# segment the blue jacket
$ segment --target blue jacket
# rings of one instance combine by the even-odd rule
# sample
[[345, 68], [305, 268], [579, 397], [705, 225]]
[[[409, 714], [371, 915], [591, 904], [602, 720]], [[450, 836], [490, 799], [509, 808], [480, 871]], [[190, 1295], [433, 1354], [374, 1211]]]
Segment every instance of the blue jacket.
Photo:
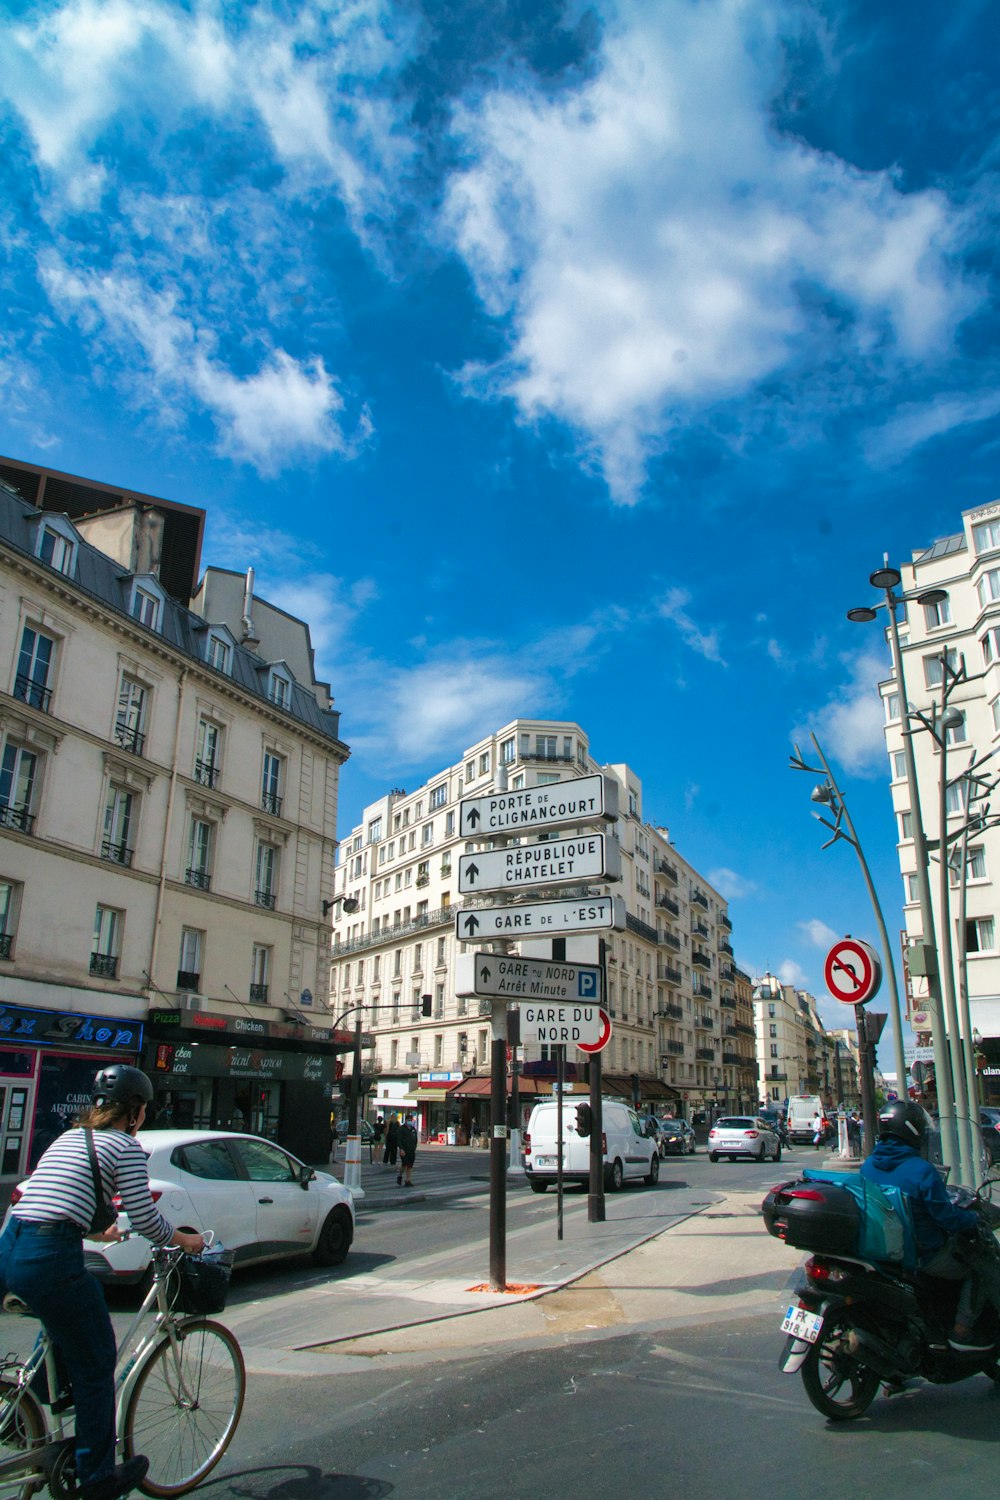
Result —
[[860, 1171], [862, 1176], [875, 1183], [897, 1186], [909, 1199], [918, 1251], [922, 1260], [927, 1259], [942, 1246], [950, 1235], [976, 1230], [978, 1222], [975, 1212], [957, 1207], [948, 1198], [943, 1181], [934, 1166], [922, 1158], [914, 1148], [892, 1136], [878, 1141], [872, 1155], [862, 1164]]

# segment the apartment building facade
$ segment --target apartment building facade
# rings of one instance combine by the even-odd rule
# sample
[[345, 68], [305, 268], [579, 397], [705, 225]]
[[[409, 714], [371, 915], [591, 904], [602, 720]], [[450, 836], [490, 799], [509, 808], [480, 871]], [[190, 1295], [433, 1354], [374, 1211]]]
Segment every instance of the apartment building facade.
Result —
[[[961, 530], [913, 553], [912, 560], [901, 568], [904, 592], [941, 595], [926, 603], [911, 602], [899, 626], [907, 703], [923, 714], [942, 709], [946, 689], [948, 708], [958, 710], [946, 731], [945, 796], [950, 859], [947, 921], [951, 932], [957, 994], [964, 976], [968, 990], [972, 1027], [983, 1039], [976, 1045], [983, 1065], [979, 1081], [984, 1102], [1000, 1105], [1000, 918], [997, 881], [1000, 876], [1000, 835], [996, 826], [972, 827], [966, 839], [965, 876], [962, 880], [962, 827], [988, 804], [963, 775], [975, 758], [988, 780], [995, 778], [995, 762], [984, 759], [1000, 748], [1000, 501], [963, 512]], [[903, 888], [904, 937], [911, 942], [923, 937], [917, 885], [912, 812], [903, 756], [901, 696], [893, 674], [880, 684]], [[930, 841], [939, 839], [942, 757], [930, 734], [916, 726], [912, 738], [923, 826]], [[910, 975], [907, 965], [909, 1016], [920, 1041], [930, 1042], [933, 1019], [925, 1004], [926, 982]], [[936, 859], [931, 864], [929, 877], [936, 935], [942, 930], [940, 881]]]
[[809, 992], [781, 982], [776, 976], [766, 973], [754, 982], [753, 1005], [762, 1103], [779, 1104], [792, 1095], [819, 1095], [826, 1106], [854, 1108], [860, 1101], [856, 1053], [839, 1033], [827, 1031], [822, 1025], [816, 1000]]
[[[365, 809], [362, 820], [342, 842], [337, 873], [338, 913], [334, 920], [330, 994], [340, 1024], [361, 1013], [367, 1039], [361, 1070], [370, 1113], [417, 1108], [426, 1134], [453, 1128], [465, 1137], [486, 1121], [489, 1101], [490, 1033], [488, 1010], [455, 993], [455, 958], [468, 948], [455, 934], [455, 909], [478, 903], [457, 893], [458, 857], [488, 847], [488, 841], [459, 838], [459, 802], [464, 798], [602, 774], [618, 783], [618, 816], [605, 830], [621, 852], [622, 882], [580, 888], [622, 895], [628, 916], [626, 930], [605, 934], [602, 947], [614, 1033], [602, 1059], [605, 1090], [636, 1100], [641, 1107], [695, 1115], [727, 1087], [737, 1098], [755, 1064], [745, 1018], [738, 1033], [730, 923], [726, 902], [674, 848], [667, 832], [643, 819], [641, 781], [626, 764], [600, 765], [591, 757], [587, 735], [575, 722], [515, 719], [467, 749], [462, 758], [410, 793], [398, 788]], [[523, 1112], [538, 1096], [550, 1093], [555, 1064], [546, 1047], [528, 1043], [510, 1056], [509, 1087], [515, 1075]], [[583, 934], [568, 938], [557, 956], [582, 962], [600, 961], [602, 940]], [[551, 945], [523, 942], [521, 952], [551, 956]], [[583, 1088], [582, 1056], [569, 1064]]]
[[[253, 596], [251, 577], [211, 568], [173, 593], [181, 553], [168, 507], [130, 497], [76, 518], [29, 503], [16, 491], [17, 467], [6, 460], [0, 488], [0, 1112], [0, 1176], [17, 1177], [86, 1100], [95, 1069], [112, 1057], [138, 1063], [153, 1075], [162, 1122], [197, 1126], [243, 1124], [317, 1161], [325, 1156], [338, 1049], [327, 1004], [329, 927], [321, 906], [333, 883], [339, 769], [347, 755], [328, 688], [314, 678], [307, 626]], [[192, 508], [184, 507], [184, 532], [190, 544]]]

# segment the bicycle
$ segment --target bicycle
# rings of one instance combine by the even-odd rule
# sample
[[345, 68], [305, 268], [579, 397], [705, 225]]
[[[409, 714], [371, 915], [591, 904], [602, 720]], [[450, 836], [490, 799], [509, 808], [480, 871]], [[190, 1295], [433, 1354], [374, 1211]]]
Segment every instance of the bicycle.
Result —
[[[123, 1459], [141, 1453], [149, 1458], [149, 1470], [139, 1489], [151, 1497], [181, 1496], [197, 1486], [217, 1464], [230, 1444], [242, 1413], [247, 1375], [240, 1346], [229, 1329], [205, 1316], [180, 1314], [172, 1305], [180, 1290], [179, 1247], [158, 1247], [152, 1251], [152, 1283], [136, 1315], [118, 1345], [116, 1367], [116, 1403], [118, 1446]], [[78, 1494], [75, 1473], [75, 1439], [67, 1433], [63, 1403], [54, 1397], [48, 1409], [30, 1387], [44, 1367], [50, 1394], [59, 1390], [54, 1348], [43, 1330], [32, 1354], [23, 1360], [11, 1354], [0, 1359], [0, 1500], [27, 1500], [47, 1483], [54, 1500], [75, 1500]], [[11, 1295], [4, 1299], [5, 1310], [31, 1315], [30, 1308]]]

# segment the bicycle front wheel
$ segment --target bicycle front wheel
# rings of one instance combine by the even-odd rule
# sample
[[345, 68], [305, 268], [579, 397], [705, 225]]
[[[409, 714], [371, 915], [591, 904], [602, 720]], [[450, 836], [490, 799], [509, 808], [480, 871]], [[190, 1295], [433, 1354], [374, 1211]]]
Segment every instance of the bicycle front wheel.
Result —
[[167, 1335], [156, 1344], [144, 1360], [126, 1406], [123, 1435], [126, 1458], [140, 1453], [149, 1459], [149, 1472], [140, 1487], [145, 1494], [159, 1498], [182, 1495], [199, 1484], [224, 1455], [240, 1419], [245, 1393], [245, 1367], [239, 1344], [227, 1327], [206, 1319], [191, 1318], [176, 1324], [176, 1348]]
[[[47, 1430], [44, 1414], [32, 1392], [20, 1386], [17, 1381], [4, 1377], [0, 1379], [0, 1468], [3, 1461], [20, 1456], [27, 1450], [44, 1442]], [[0, 1497], [4, 1500], [25, 1500], [44, 1486], [44, 1478], [14, 1475], [6, 1478], [0, 1475]]]

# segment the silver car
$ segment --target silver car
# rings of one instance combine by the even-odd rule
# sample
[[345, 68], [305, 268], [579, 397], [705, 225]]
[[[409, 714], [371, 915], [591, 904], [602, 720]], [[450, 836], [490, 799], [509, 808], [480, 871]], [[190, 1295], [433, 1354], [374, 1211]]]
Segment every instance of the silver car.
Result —
[[733, 1162], [740, 1157], [747, 1157], [762, 1162], [769, 1158], [776, 1162], [781, 1160], [781, 1143], [777, 1134], [764, 1120], [756, 1116], [726, 1116], [719, 1118], [709, 1132], [708, 1143], [709, 1160], [714, 1163], [718, 1161], [720, 1156], [728, 1156]]

